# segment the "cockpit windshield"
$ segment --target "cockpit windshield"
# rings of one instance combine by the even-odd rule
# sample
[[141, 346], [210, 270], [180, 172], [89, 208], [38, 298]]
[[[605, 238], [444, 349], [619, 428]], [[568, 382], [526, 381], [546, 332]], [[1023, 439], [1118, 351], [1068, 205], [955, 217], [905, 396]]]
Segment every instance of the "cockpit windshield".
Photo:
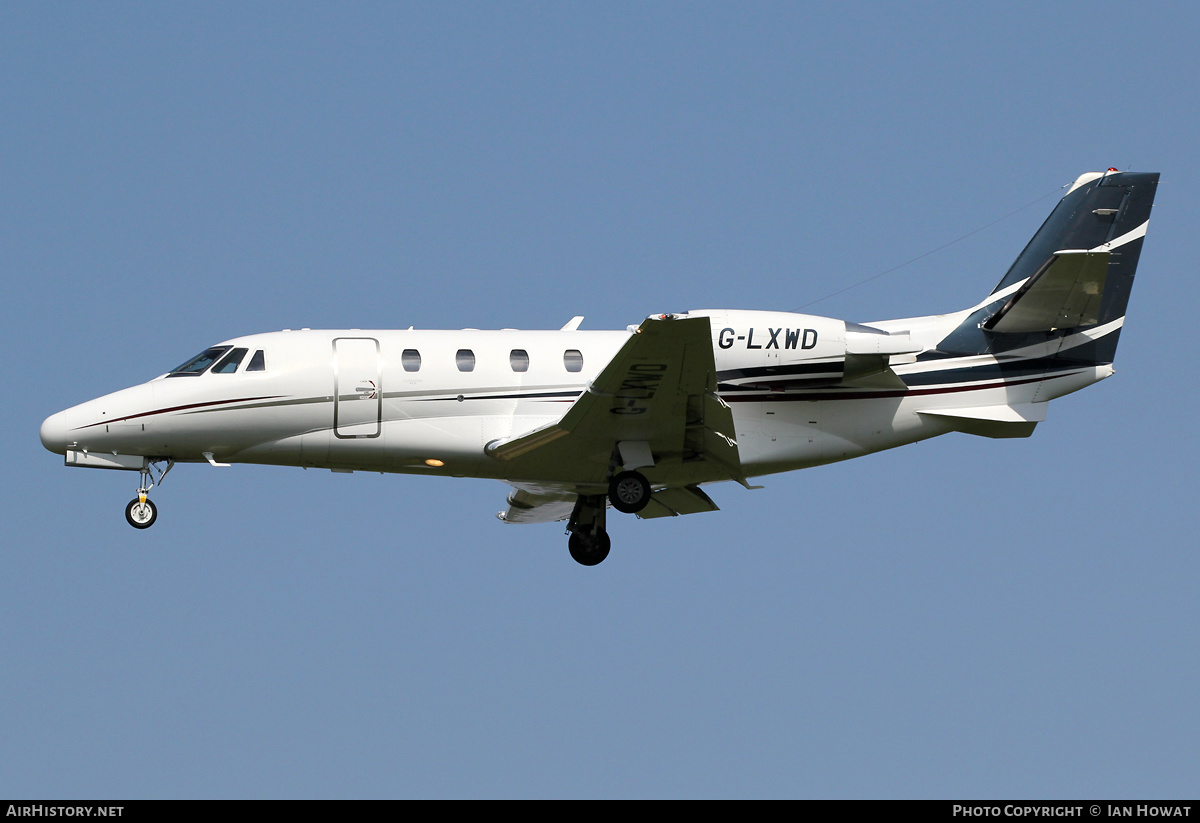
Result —
[[212, 369], [212, 373], [235, 373], [248, 350], [245, 348], [235, 348], [228, 354]]
[[193, 376], [202, 374], [225, 353], [230, 350], [231, 346], [216, 346], [208, 349], [169, 372], [168, 377], [186, 376]]

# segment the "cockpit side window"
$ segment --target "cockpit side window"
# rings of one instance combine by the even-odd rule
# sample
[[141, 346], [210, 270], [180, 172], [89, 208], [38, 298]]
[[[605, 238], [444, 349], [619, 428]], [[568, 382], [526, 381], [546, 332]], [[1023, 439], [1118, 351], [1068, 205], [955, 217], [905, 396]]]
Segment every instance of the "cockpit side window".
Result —
[[265, 371], [265, 359], [263, 350], [256, 350], [249, 363], [246, 369], [247, 372], [256, 371]]
[[202, 374], [224, 354], [230, 350], [231, 346], [216, 346], [208, 349], [169, 372], [168, 377], [186, 376], [194, 376]]
[[226, 355], [217, 365], [213, 367], [212, 372], [226, 374], [235, 373], [246, 354], [248, 350], [245, 348], [235, 348]]

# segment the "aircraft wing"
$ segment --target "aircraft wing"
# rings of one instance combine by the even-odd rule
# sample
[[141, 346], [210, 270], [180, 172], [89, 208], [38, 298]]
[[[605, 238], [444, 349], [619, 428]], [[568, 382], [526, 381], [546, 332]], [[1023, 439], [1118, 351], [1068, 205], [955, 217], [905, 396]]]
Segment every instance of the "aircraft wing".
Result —
[[[567, 489], [540, 489], [534, 490], [517, 488], [507, 497], [509, 508], [496, 514], [502, 522], [522, 524], [554, 522], [568, 520], [573, 512], [577, 497], [576, 493]], [[648, 519], [719, 510], [717, 506], [702, 490], [695, 486], [666, 488], [655, 492], [646, 508], [637, 514], [640, 519]]]
[[666, 315], [647, 318], [559, 421], [518, 437], [488, 444], [487, 454], [508, 464], [507, 476], [514, 480], [544, 481], [576, 493], [603, 493], [613, 463], [642, 471], [655, 487], [690, 486], [705, 481], [735, 479], [743, 481], [730, 408], [716, 396], [716, 371], [708, 317], [689, 318]]

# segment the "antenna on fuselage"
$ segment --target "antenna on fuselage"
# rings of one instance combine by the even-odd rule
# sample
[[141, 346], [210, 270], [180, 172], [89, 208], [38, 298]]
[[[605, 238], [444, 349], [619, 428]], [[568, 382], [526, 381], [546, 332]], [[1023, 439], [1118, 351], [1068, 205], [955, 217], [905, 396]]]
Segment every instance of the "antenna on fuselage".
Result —
[[792, 312], [799, 312], [818, 303], [850, 291], [932, 255], [973, 236], [1031, 207], [1071, 185], [1068, 183], [1040, 196], [1036, 199], [959, 237], [895, 266], [790, 310]]

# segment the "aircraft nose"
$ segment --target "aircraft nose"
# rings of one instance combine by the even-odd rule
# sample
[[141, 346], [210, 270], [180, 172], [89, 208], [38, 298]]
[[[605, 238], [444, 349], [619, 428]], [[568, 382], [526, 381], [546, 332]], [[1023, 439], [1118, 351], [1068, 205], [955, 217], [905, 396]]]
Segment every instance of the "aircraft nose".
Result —
[[40, 430], [40, 438], [43, 445], [47, 450], [59, 454], [66, 454], [67, 444], [73, 440], [66, 412], [60, 412], [47, 418], [42, 424]]

